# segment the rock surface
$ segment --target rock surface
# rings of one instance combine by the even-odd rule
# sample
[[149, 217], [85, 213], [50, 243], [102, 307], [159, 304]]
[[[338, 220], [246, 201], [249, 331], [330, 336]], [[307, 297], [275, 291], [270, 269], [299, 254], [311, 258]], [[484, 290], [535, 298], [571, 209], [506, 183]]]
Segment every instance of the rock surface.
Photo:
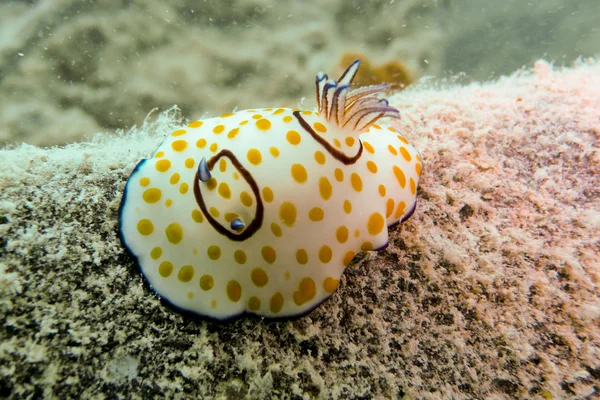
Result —
[[141, 157], [147, 156], [182, 120], [176, 109], [161, 114], [158, 118], [128, 132], [100, 135], [90, 142], [47, 149], [26, 145], [0, 150], [0, 340], [0, 398], [277, 398], [538, 399], [592, 398], [600, 393], [600, 193], [597, 180], [600, 175], [600, 64], [583, 62], [572, 69], [557, 70], [539, 61], [532, 71], [523, 71], [495, 82], [433, 88], [419, 85], [389, 99], [403, 114], [403, 119], [392, 123], [421, 150], [425, 162], [416, 214], [401, 226], [392, 229], [389, 249], [357, 257], [343, 276], [338, 293], [305, 318], [276, 322], [245, 318], [227, 324], [187, 318], [164, 307], [148, 289], [118, 240], [118, 207], [127, 176]]

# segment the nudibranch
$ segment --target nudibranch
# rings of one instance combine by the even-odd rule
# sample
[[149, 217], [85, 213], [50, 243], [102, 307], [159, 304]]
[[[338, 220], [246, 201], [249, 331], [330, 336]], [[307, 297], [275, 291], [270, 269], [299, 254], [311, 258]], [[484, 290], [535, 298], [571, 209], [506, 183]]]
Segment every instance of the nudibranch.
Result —
[[151, 288], [170, 304], [183, 311], [222, 320], [248, 313], [270, 318], [288, 317], [306, 314], [332, 295], [338, 287], [344, 269], [358, 252], [385, 248], [388, 242], [388, 227], [407, 219], [415, 209], [417, 187], [422, 167], [421, 155], [398, 131], [375, 124], [383, 117], [399, 118], [399, 111], [377, 96], [386, 85], [352, 88], [351, 83], [359, 67], [359, 61], [354, 61], [337, 82], [321, 72], [316, 77], [317, 111], [310, 111], [282, 108], [245, 110], [191, 123], [175, 130], [163, 141], [151, 158], [142, 160], [129, 177], [120, 208], [120, 235], [125, 246], [136, 259]]

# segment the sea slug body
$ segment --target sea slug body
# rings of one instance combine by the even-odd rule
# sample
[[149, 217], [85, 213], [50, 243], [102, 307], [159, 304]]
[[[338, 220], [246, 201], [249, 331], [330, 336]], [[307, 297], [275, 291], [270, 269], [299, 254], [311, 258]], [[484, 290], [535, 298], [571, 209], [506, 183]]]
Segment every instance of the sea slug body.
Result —
[[353, 89], [351, 83], [359, 67], [358, 60], [350, 65], [337, 82], [321, 72], [316, 77], [317, 111], [305, 111], [282, 108], [246, 110], [191, 123], [176, 130], [162, 142], [151, 158], [142, 160], [128, 179], [120, 210], [120, 235], [125, 246], [135, 258], [147, 282], [162, 298], [181, 310], [221, 320], [249, 313], [270, 318], [291, 317], [308, 313], [337, 291], [342, 272], [358, 252], [383, 248], [388, 244], [388, 227], [408, 218], [414, 210], [422, 160], [418, 151], [395, 129], [379, 127], [375, 122], [384, 117], [399, 118], [399, 112], [376, 95], [386, 88], [384, 84]]

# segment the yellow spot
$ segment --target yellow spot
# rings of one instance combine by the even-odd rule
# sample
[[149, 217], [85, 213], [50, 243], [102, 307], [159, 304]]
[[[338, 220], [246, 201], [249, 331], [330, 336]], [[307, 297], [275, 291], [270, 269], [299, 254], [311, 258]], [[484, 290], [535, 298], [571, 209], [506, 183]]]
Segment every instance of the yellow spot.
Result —
[[272, 247], [268, 246], [264, 246], [262, 249], [262, 256], [265, 261], [269, 264], [273, 264], [275, 262], [276, 258], [276, 253], [274, 249]]
[[378, 188], [378, 191], [381, 197], [385, 197], [386, 195], [386, 187], [384, 185], [380, 184]]
[[394, 155], [398, 155], [398, 153], [396, 149], [391, 145], [388, 145], [388, 149], [390, 152], [390, 153]]
[[272, 190], [268, 187], [264, 187], [262, 191], [263, 197], [265, 201], [269, 203], [273, 201], [274, 197]]
[[336, 168], [334, 172], [335, 177], [338, 182], [342, 182], [344, 178], [344, 176], [343, 172], [340, 168]]
[[343, 261], [344, 265], [346, 265], [347, 266], [353, 259], [355, 255], [355, 253], [351, 251], [348, 251], [344, 256]]
[[290, 116], [285, 116], [283, 119], [284, 122], [287, 123], [291, 122], [293, 118]]
[[331, 198], [332, 194], [332, 186], [329, 180], [325, 177], [321, 177], [319, 181], [319, 189], [321, 197], [325, 200], [329, 200]]
[[349, 233], [348, 228], [345, 226], [341, 226], [337, 229], [336, 233], [336, 237], [339, 243], [343, 244], [344, 243], [347, 241]]
[[330, 247], [326, 245], [324, 245], [320, 248], [319, 253], [319, 258], [322, 263], [328, 263], [331, 261], [332, 255], [332, 251]]
[[287, 280], [291, 279], [291, 275], [289, 271], [286, 271], [284, 275], [284, 279]]
[[376, 129], [380, 130], [381, 128], [380, 126], [376, 124], [372, 124], [371, 126], [375, 129]]
[[339, 280], [331, 277], [327, 277], [323, 282], [323, 286], [324, 290], [328, 293], [334, 293], [337, 289], [339, 285]]
[[310, 210], [308, 215], [310, 220], [317, 222], [317, 221], [321, 221], [324, 217], [324, 211], [319, 207], [315, 207]]
[[160, 151], [155, 154], [155, 158], [160, 158], [164, 156], [164, 152], [162, 151]]
[[188, 299], [192, 299], [194, 295], [193, 292], [188, 292], [187, 295]]
[[306, 115], [309, 116], [313, 114], [312, 111], [304, 110], [306, 111], [302, 111], [302, 115]]
[[373, 249], [373, 245], [372, 243], [367, 241], [368, 242], [364, 242], [361, 246], [361, 250], [364, 251], [368, 251]]
[[315, 122], [313, 125], [314, 128], [317, 132], [324, 133], [328, 130], [327, 129], [323, 124], [319, 122]]
[[179, 191], [182, 194], [186, 194], [189, 188], [189, 185], [187, 183], [183, 182], [180, 186]]
[[291, 168], [291, 174], [294, 180], [299, 183], [303, 183], [306, 182], [307, 178], [307, 173], [305, 167], [300, 164], [293, 164]]
[[147, 236], [153, 233], [154, 227], [152, 222], [148, 219], [143, 219], [138, 222], [137, 226], [138, 232], [142, 235]]
[[348, 136], [347, 136], [345, 140], [346, 145], [350, 147], [352, 147], [354, 145], [355, 141], [354, 137]]
[[415, 165], [415, 170], [418, 176], [422, 175], [421, 174], [421, 164], [417, 163]]
[[388, 130], [392, 132], [398, 132], [392, 127], [388, 127]]
[[221, 172], [225, 172], [227, 167], [227, 163], [225, 159], [223, 157], [219, 162], [219, 167]]
[[241, 286], [238, 282], [234, 280], [230, 280], [227, 285], [226, 291], [228, 297], [232, 302], [236, 302], [240, 300], [242, 292], [242, 290]]
[[203, 215], [199, 210], [195, 209], [194, 209], [191, 214], [193, 220], [197, 223], [202, 223], [204, 218], [203, 219]]
[[218, 218], [220, 215], [220, 214], [219, 210], [214, 207], [210, 207], [209, 212], [214, 218]]
[[354, 173], [352, 173], [351, 178], [351, 184], [355, 191], [360, 192], [361, 192], [363, 187], [363, 183], [362, 180], [358, 174]]
[[200, 138], [196, 143], [196, 147], [200, 148], [204, 148], [206, 146], [207, 142], [205, 138]]
[[317, 163], [321, 164], [319, 165], [324, 165], [326, 160], [325, 155], [320, 151], [316, 151], [314, 155], [314, 157]]
[[180, 224], [178, 223], [170, 223], [165, 230], [166, 235], [169, 242], [173, 244], [177, 244], [182, 240], [183, 236], [183, 230]]
[[218, 144], [216, 143], [212, 143], [210, 147], [210, 151], [214, 153], [215, 152], [216, 152], [218, 148]]
[[230, 199], [231, 197], [231, 191], [229, 186], [226, 182], [222, 182], [219, 184], [218, 193], [225, 199]]
[[265, 119], [258, 119], [260, 120], [256, 121], [256, 127], [260, 130], [265, 131], [271, 128], [271, 123], [269, 120]]
[[410, 154], [406, 148], [402, 146], [401, 145], [399, 149], [401, 154], [405, 160], [410, 162], [412, 159], [411, 155]]
[[247, 259], [247, 257], [244, 251], [239, 249], [234, 252], [234, 258], [237, 263], [242, 265], [246, 263]]
[[200, 288], [205, 291], [207, 291], [213, 288], [214, 286], [214, 280], [212, 276], [210, 275], [203, 275], [200, 279], [199, 284], [200, 282]]
[[279, 313], [283, 307], [284, 303], [284, 299], [282, 293], [278, 292], [271, 297], [270, 302], [270, 311], [275, 314]]
[[149, 188], [151, 189], [147, 189], [143, 194], [143, 197], [144, 201], [150, 204], [156, 203], [157, 202], [161, 199], [162, 193], [160, 189], [154, 188]]
[[194, 270], [193, 266], [189, 265], [186, 265], [182, 266], [178, 273], [178, 280], [182, 281], [183, 282], [188, 282], [192, 279], [194, 274]]
[[171, 145], [174, 151], [180, 152], [184, 151], [187, 147], [188, 145], [187, 141], [183, 140], [175, 140]]
[[281, 228], [277, 223], [273, 222], [272, 224], [271, 222], [271, 230], [274, 236], [279, 237], [281, 237], [283, 232]]
[[270, 147], [270, 151], [269, 149], [271, 155], [276, 158], [278, 157], [280, 153], [278, 149], [275, 147]]
[[250, 163], [254, 165], [258, 165], [260, 164], [262, 160], [262, 156], [259, 150], [255, 148], [252, 148], [248, 150], [247, 154], [247, 158]]
[[207, 183], [206, 181], [207, 188], [212, 191], [213, 190], [217, 187], [217, 182], [216, 178], [213, 177], [209, 179]]
[[172, 199], [168, 199], [165, 201], [165, 205], [167, 208], [171, 207], [171, 206], [173, 202], [173, 200]]
[[220, 247], [215, 245], [212, 245], [208, 247], [207, 252], [208, 257], [212, 260], [217, 260], [219, 259], [221, 255], [221, 251]]
[[295, 304], [299, 306], [311, 300], [315, 297], [316, 293], [316, 286], [314, 281], [312, 278], [306, 277], [301, 280], [299, 286], [299, 290], [295, 292], [293, 296]]
[[233, 174], [232, 175], [234, 180], [239, 180], [239, 174], [237, 172], [233, 172]]
[[242, 126], [247, 124], [248, 122], [248, 120], [244, 120], [240, 122], [239, 125]]
[[214, 299], [212, 299], [210, 305], [211, 303], [211, 308], [216, 309], [217, 305], [217, 301]]
[[185, 134], [186, 134], [187, 131], [185, 130], [177, 130], [172, 133], [172, 136], [181, 136]]
[[267, 273], [261, 268], [254, 268], [251, 273], [251, 279], [255, 286], [259, 287], [263, 287], [267, 284], [269, 279]]
[[404, 188], [406, 184], [406, 178], [402, 170], [397, 166], [393, 166], [393, 171], [396, 178], [401, 187]]
[[180, 177], [179, 173], [174, 173], [170, 178], [170, 183], [173, 184], [173, 185], [178, 183], [180, 179]]
[[354, 233], [354, 236], [358, 238], [360, 236], [360, 232], [357, 228]]
[[261, 305], [261, 300], [255, 296], [252, 296], [248, 301], [248, 309], [252, 311], [256, 311], [260, 309]]
[[377, 165], [372, 161], [367, 161], [367, 164], [366, 164], [369, 171], [373, 173], [377, 173], [378, 169]]
[[173, 267], [172, 263], [168, 261], [163, 261], [159, 266], [159, 273], [162, 277], [166, 278], [170, 276], [174, 268]]
[[202, 126], [203, 124], [203, 122], [201, 121], [194, 121], [189, 124], [188, 123], [188, 127], [193, 128], [198, 128]]
[[291, 228], [296, 222], [297, 211], [295, 207], [292, 203], [288, 202], [284, 202], [280, 207], [279, 212], [280, 218], [283, 224]]
[[235, 213], [233, 213], [227, 212], [229, 213], [225, 213], [224, 217], [227, 222], [230, 222], [237, 218], [239, 218], [239, 215]]
[[285, 110], [281, 108], [278, 109], [273, 112], [274, 115], [277, 115], [285, 112]]
[[[260, 114], [255, 114], [257, 115], [253, 115], [252, 118], [257, 120], [262, 118], [262, 115]], [[253, 112], [255, 112], [254, 110]]]
[[216, 134], [220, 134], [224, 131], [225, 127], [224, 125], [220, 124], [216, 126], [215, 126], [212, 131]]
[[298, 249], [296, 253], [296, 259], [299, 264], [303, 265], [307, 263], [308, 261], [308, 255], [305, 249]]
[[408, 140], [407, 140], [403, 137], [401, 135], [397, 135], [397, 138], [401, 141], [406, 144], [409, 144]]
[[162, 255], [163, 251], [161, 247], [154, 247], [151, 252], [150, 254], [152, 259], [156, 260], [159, 259]]
[[416, 193], [416, 184], [412, 177], [409, 180], [410, 190], [413, 195], [417, 194]]
[[341, 143], [337, 138], [333, 140], [335, 146], [339, 148], [341, 147]]
[[234, 115], [234, 113], [225, 113], [220, 116], [221, 118], [225, 118], [230, 117]]
[[350, 214], [352, 211], [352, 205], [350, 201], [349, 200], [345, 200], [343, 205], [344, 211], [348, 214]]
[[298, 132], [294, 130], [291, 130], [287, 132], [286, 137], [287, 141], [291, 144], [294, 145], [298, 145], [301, 141], [301, 137]]
[[371, 215], [368, 220], [368, 224], [367, 225], [369, 234], [372, 235], [377, 235], [382, 232], [383, 229], [385, 224], [385, 221], [382, 215], [378, 212], [372, 214]]
[[190, 168], [190, 169], [194, 167], [195, 163], [194, 159], [192, 158], [187, 158], [184, 163], [185, 167]]
[[239, 132], [239, 128], [234, 128], [227, 134], [227, 138], [229, 139], [233, 139], [237, 136]]
[[403, 215], [404, 215], [406, 207], [406, 203], [402, 201], [400, 203], [399, 201], [395, 214], [395, 218], [399, 218]]
[[374, 149], [371, 144], [365, 141], [363, 144], [364, 148], [370, 153], [373, 154], [375, 153]]
[[144, 177], [140, 179], [140, 185], [144, 187], [148, 186], [150, 183], [150, 179], [146, 177]]
[[395, 204], [394, 200], [391, 198], [390, 197], [387, 201], [386, 206], [386, 218], [388, 218], [392, 215], [394, 210]]
[[240, 194], [240, 200], [243, 205], [247, 207], [251, 207], [253, 203], [253, 199], [251, 195], [247, 192], [246, 191], [242, 191]]
[[171, 163], [169, 160], [165, 159], [160, 159], [162, 160], [158, 160], [155, 165], [156, 169], [160, 172], [165, 172], [171, 167]]

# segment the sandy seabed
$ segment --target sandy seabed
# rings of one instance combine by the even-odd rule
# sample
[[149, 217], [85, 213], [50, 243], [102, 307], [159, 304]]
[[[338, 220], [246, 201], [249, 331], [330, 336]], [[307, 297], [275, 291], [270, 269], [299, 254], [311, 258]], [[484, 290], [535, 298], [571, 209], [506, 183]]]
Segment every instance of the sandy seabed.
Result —
[[138, 161], [150, 154], [167, 134], [185, 121], [175, 108], [138, 128], [112, 135], [100, 135], [91, 141], [48, 150], [25, 144], [0, 150], [3, 165], [0, 171], [0, 398], [254, 398], [559, 399], [597, 398], [600, 388], [600, 193], [597, 182], [600, 171], [600, 65], [594, 61], [581, 62], [569, 69], [556, 69], [541, 60], [533, 68], [490, 83], [432, 88], [422, 84], [389, 99], [404, 118], [389, 122], [419, 148], [425, 161], [414, 217], [390, 232], [390, 246], [385, 251], [358, 256], [345, 272], [337, 293], [307, 317], [282, 322], [245, 318], [227, 324], [186, 318], [164, 307], [148, 289], [118, 240], [118, 207], [126, 179]]
[[513, 71], [542, 57], [566, 65], [581, 56], [593, 56], [600, 53], [600, 31], [597, 23], [600, 7], [598, 0], [564, 0], [542, 1], [504, 0], [177, 0], [7, 0], [0, 2], [0, 145], [23, 142], [40, 146], [59, 145], [87, 140], [96, 132], [126, 129], [143, 121], [149, 110], [157, 107], [164, 111], [176, 104], [187, 118], [218, 115], [236, 108], [296, 107], [302, 98], [312, 99], [315, 73], [322, 70], [335, 77], [344, 69], [337, 63], [344, 54], [360, 52], [376, 66], [392, 60], [402, 62], [417, 76], [465, 73], [468, 79], [487, 80]]

